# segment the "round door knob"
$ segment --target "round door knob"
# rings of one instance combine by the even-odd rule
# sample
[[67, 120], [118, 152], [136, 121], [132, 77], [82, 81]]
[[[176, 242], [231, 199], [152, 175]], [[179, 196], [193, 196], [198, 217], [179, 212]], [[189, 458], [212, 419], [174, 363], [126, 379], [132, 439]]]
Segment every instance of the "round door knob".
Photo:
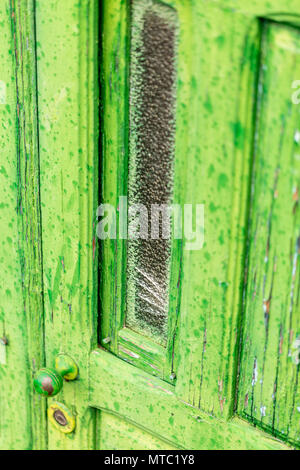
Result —
[[56, 357], [55, 364], [55, 368], [43, 368], [38, 371], [34, 379], [34, 387], [37, 392], [38, 393], [47, 397], [51, 397], [57, 395], [61, 390], [63, 386], [63, 379], [70, 381], [75, 380], [78, 375], [78, 368], [76, 364], [71, 357], [65, 354], [60, 354]]

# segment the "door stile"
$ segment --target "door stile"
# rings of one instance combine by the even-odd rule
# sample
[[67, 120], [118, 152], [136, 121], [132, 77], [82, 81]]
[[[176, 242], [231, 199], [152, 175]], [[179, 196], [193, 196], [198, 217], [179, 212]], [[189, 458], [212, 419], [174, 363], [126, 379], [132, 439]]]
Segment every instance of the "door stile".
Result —
[[79, 377], [71, 383], [65, 382], [63, 390], [53, 399], [48, 400], [49, 405], [58, 402], [67, 407], [76, 419], [76, 428], [72, 434], [64, 434], [49, 424], [49, 449], [93, 449], [95, 445], [94, 437], [96, 412], [88, 406], [88, 359], [91, 348], [97, 346], [97, 242], [94, 238], [98, 177], [98, 2], [86, 0], [81, 1], [65, 0], [61, 7], [55, 2], [46, 2], [38, 0], [37, 6], [38, 64], [40, 126], [39, 130], [41, 151], [41, 189], [43, 224], [43, 250], [44, 266], [46, 353], [47, 366], [52, 367], [57, 353], [66, 353], [74, 359], [79, 369]]
[[17, 157], [18, 181], [17, 210], [19, 222], [18, 238], [22, 277], [23, 299], [23, 314], [26, 318], [27, 328], [27, 345], [29, 386], [31, 423], [31, 437], [33, 449], [44, 449], [47, 444], [47, 437], [46, 409], [45, 402], [35, 394], [32, 386], [34, 373], [44, 365], [44, 310], [43, 299], [41, 217], [40, 196], [39, 148], [38, 135], [38, 119], [36, 67], [35, 4], [34, 0], [10, 0], [10, 6], [13, 47], [13, 55], [15, 70], [16, 104], [17, 138]]

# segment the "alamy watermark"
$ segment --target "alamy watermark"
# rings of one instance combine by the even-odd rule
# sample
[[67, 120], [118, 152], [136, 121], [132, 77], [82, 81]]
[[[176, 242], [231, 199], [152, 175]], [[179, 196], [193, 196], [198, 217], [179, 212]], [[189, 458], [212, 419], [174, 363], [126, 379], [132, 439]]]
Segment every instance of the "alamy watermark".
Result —
[[184, 246], [186, 250], [198, 250], [202, 249], [204, 242], [204, 235], [205, 213], [203, 204], [184, 204], [183, 208], [178, 204], [152, 204], [149, 208], [142, 204], [128, 204], [128, 198], [120, 195], [118, 207], [116, 208], [110, 204], [101, 204], [97, 210], [97, 216], [100, 220], [97, 226], [97, 235], [100, 240], [112, 239], [135, 240], [153, 240], [162, 239], [169, 240], [171, 239], [184, 240]]

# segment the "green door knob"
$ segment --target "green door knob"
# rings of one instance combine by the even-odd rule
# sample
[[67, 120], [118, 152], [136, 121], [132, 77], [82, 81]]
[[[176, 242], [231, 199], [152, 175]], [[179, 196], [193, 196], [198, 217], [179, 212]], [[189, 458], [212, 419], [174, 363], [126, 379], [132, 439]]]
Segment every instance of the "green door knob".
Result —
[[75, 380], [78, 375], [78, 368], [76, 364], [71, 357], [65, 354], [60, 354], [56, 357], [55, 364], [55, 368], [44, 368], [39, 370], [36, 375], [34, 379], [34, 388], [38, 393], [47, 397], [51, 397], [57, 395], [61, 390], [63, 386], [63, 379], [70, 381]]

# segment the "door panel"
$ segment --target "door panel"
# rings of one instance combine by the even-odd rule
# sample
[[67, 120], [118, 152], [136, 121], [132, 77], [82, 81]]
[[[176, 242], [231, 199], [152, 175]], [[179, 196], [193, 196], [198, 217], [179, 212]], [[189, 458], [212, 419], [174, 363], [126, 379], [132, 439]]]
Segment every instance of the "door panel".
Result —
[[244, 327], [241, 362], [239, 404], [240, 413], [257, 424], [286, 439], [296, 443], [300, 438], [300, 416], [299, 412], [300, 398], [297, 338], [300, 334], [299, 273], [300, 225], [299, 213], [300, 157], [300, 108], [292, 102], [292, 84], [300, 75], [300, 30], [267, 22], [263, 27], [257, 118], [254, 173], [252, 185], [253, 197], [250, 215], [249, 255]]
[[33, 375], [44, 363], [43, 323], [42, 268], [40, 236], [40, 209], [38, 156], [35, 43], [33, 3], [28, 0], [2, 1], [0, 7], [0, 57], [0, 189], [1, 193], [0, 210], [0, 296], [1, 300], [0, 323], [0, 449], [36, 449], [47, 446], [47, 426], [45, 416], [46, 403], [34, 394], [32, 382]]
[[[1, 56], [0, 67], [1, 90], [0, 119], [0, 143], [1, 147], [0, 168], [0, 186], [1, 190], [0, 219], [1, 228], [0, 235], [0, 258], [1, 262], [0, 279], [1, 310], [0, 317], [0, 378], [1, 382], [0, 393], [0, 424], [1, 428], [0, 441], [0, 449], [6, 449], [14, 440], [13, 449], [20, 447], [27, 449], [31, 447], [30, 424], [31, 426], [29, 397], [30, 393], [30, 381], [29, 374], [22, 373], [27, 369], [28, 359], [24, 353], [27, 349], [27, 337], [26, 324], [23, 307], [22, 283], [20, 259], [14, 256], [18, 249], [16, 234], [18, 230], [18, 216], [16, 210], [16, 203], [18, 191], [17, 151], [16, 118], [16, 92], [13, 60], [8, 50], [7, 44], [12, 45], [11, 27], [8, 2], [2, 2], [0, 6], [0, 13], [2, 20], [0, 32], [0, 52]], [[13, 371], [21, 380], [16, 384], [12, 377]], [[14, 416], [11, 415], [11, 408], [16, 404]], [[21, 394], [24, 400], [18, 399]]]
[[[299, 107], [291, 105], [292, 82], [300, 76], [299, 0], [245, 1], [164, 0], [102, 0], [100, 15], [97, 1], [64, 0], [63, 11], [59, 1], [5, 0], [1, 8], [0, 70], [0, 184], [0, 224], [1, 297], [0, 324], [0, 448], [103, 449], [287, 449], [277, 438], [299, 447], [298, 372], [299, 298]], [[205, 241], [200, 250], [187, 249], [191, 240], [160, 241], [150, 247], [138, 241], [129, 244], [122, 236], [97, 242], [98, 200], [119, 209], [119, 197], [127, 195], [135, 203], [169, 203], [205, 205]], [[79, 366], [79, 379], [65, 383], [62, 392], [46, 404], [32, 389], [32, 375], [45, 363], [52, 368], [58, 352], [68, 353]], [[75, 430], [67, 435], [46, 421], [45, 410], [55, 402], [63, 404], [76, 420]], [[101, 128], [100, 152], [98, 148], [99, 121]], [[101, 100], [97, 88], [100, 73]], [[152, 202], [151, 183], [156, 195]]]

